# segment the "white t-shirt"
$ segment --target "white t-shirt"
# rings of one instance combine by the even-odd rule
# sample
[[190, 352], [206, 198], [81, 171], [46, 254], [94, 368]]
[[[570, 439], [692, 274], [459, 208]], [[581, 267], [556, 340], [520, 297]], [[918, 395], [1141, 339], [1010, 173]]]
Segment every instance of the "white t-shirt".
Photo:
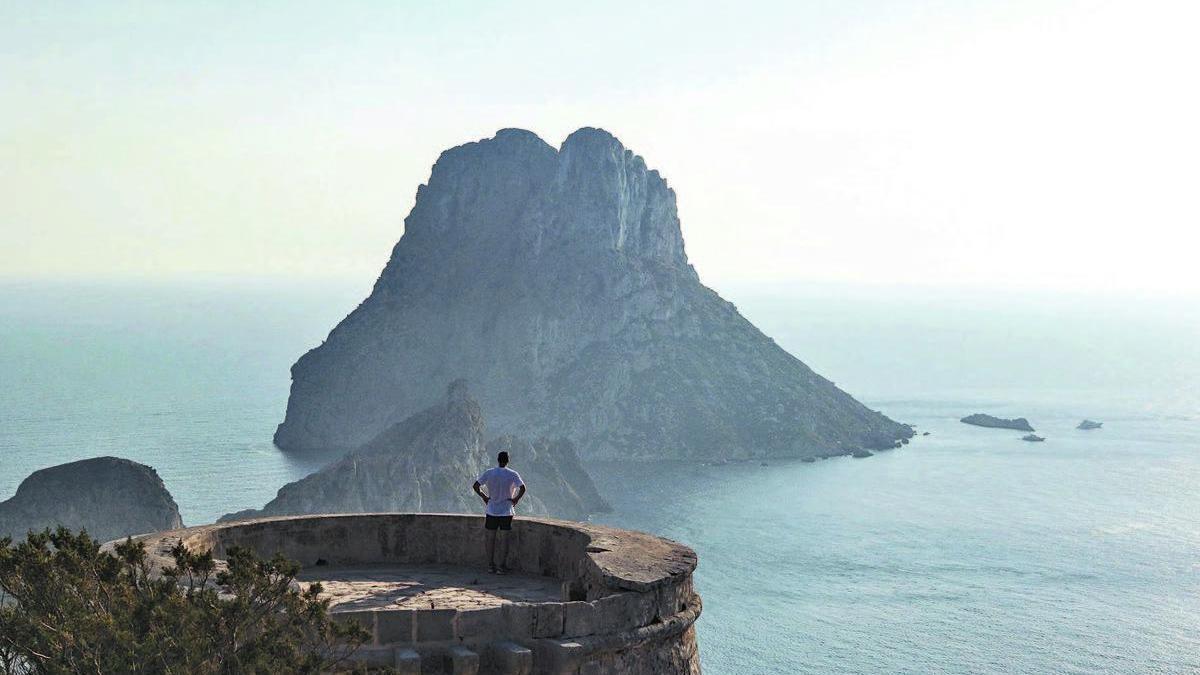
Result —
[[493, 516], [513, 516], [515, 512], [511, 499], [515, 496], [519, 487], [525, 485], [519, 474], [515, 471], [506, 467], [492, 467], [479, 476], [478, 481], [484, 488], [489, 498], [486, 508], [486, 514]]

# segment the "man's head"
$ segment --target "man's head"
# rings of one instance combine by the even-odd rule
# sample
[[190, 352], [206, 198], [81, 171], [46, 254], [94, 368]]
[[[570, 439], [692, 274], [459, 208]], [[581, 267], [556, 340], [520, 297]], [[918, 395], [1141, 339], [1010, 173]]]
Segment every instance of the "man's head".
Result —
[[509, 456], [507, 452], [502, 451], [498, 453], [497, 460], [499, 467], [504, 467], [508, 464], [509, 460]]

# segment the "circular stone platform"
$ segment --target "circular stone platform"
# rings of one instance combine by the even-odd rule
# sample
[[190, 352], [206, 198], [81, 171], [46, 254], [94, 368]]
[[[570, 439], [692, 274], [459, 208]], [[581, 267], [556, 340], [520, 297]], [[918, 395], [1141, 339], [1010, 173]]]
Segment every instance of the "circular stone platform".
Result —
[[510, 534], [508, 564], [516, 574], [498, 577], [485, 572], [482, 517], [429, 514], [340, 514], [257, 519], [188, 528], [139, 537], [146, 543], [152, 566], [171, 566], [170, 549], [179, 541], [192, 550], [210, 550], [219, 561], [231, 546], [248, 547], [263, 557], [279, 553], [302, 564], [301, 585], [320, 581], [336, 619], [361, 623], [373, 636], [355, 655], [360, 662], [391, 666], [402, 673], [634, 673], [700, 673], [693, 625], [702, 609], [691, 578], [697, 562], [695, 552], [683, 545], [647, 534], [581, 523], [543, 519], [517, 519]]
[[303, 589], [318, 581], [322, 587], [322, 597], [329, 599], [332, 611], [339, 612], [369, 609], [443, 609], [466, 610], [497, 606], [512, 602], [537, 603], [560, 601], [561, 582], [553, 578], [521, 574], [495, 575], [478, 568], [453, 566], [376, 564], [341, 567], [321, 566], [305, 569], [298, 577]]

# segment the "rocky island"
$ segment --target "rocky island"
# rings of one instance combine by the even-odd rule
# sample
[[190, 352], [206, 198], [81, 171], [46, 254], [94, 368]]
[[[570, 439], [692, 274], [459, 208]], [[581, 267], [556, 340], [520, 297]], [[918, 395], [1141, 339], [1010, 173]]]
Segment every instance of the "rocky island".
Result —
[[282, 487], [275, 498], [259, 510], [247, 510], [222, 517], [222, 521], [273, 515], [298, 515], [322, 513], [419, 512], [477, 513], [483, 507], [469, 487], [482, 470], [493, 465], [498, 451], [509, 451], [513, 466], [532, 488], [519, 507], [520, 515], [549, 515], [578, 521], [609, 508], [580, 462], [571, 443], [561, 439], [528, 441], [508, 434], [485, 443], [486, 429], [481, 407], [471, 396], [465, 381], [452, 382], [441, 402], [389, 427], [365, 445], [315, 473]]
[[27, 532], [64, 526], [74, 530], [85, 529], [95, 540], [104, 541], [126, 536], [175, 529], [183, 526], [177, 505], [154, 468], [117, 457], [98, 457], [51, 467], [34, 472], [21, 483], [13, 497], [0, 503], [0, 537], [23, 538]]
[[1035, 431], [1026, 418], [1021, 417], [1012, 419], [1001, 418], [985, 414], [973, 414], [961, 419], [960, 422], [976, 426], [1007, 429], [1030, 432]]
[[274, 437], [283, 450], [347, 450], [361, 446], [440, 397], [442, 382], [467, 377], [493, 432], [531, 438], [570, 438], [584, 458], [698, 459], [828, 455], [891, 447], [914, 432], [860, 403], [780, 347], [701, 281], [686, 255], [674, 192], [663, 177], [606, 131], [586, 128], [573, 132], [557, 150], [529, 131], [506, 128], [491, 138], [446, 150], [437, 161], [427, 184], [420, 186], [400, 239], [369, 296], [333, 329], [324, 343], [302, 356], [294, 366], [286, 414]]

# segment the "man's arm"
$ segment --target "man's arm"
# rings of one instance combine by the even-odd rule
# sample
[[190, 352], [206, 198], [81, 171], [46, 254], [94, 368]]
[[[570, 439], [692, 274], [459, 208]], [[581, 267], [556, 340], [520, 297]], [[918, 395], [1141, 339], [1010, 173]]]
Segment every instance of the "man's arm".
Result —
[[[473, 485], [473, 490], [483, 501], [486, 505], [490, 501], [487, 495], [481, 491], [481, 485], [479, 481], [475, 481]], [[523, 493], [523, 487], [522, 490]]]
[[519, 488], [517, 495], [513, 498], [511, 500], [512, 505], [515, 507], [526, 492], [526, 487], [523, 483]]

